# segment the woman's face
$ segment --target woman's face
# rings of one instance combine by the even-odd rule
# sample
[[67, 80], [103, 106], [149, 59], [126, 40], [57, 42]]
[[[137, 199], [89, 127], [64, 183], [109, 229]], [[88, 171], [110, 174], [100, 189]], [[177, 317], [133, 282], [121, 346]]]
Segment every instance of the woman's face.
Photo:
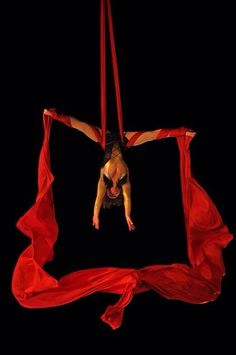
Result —
[[107, 194], [109, 198], [113, 199], [117, 198], [120, 194], [121, 192], [121, 188], [120, 188], [115, 185], [110, 188], [107, 188]]

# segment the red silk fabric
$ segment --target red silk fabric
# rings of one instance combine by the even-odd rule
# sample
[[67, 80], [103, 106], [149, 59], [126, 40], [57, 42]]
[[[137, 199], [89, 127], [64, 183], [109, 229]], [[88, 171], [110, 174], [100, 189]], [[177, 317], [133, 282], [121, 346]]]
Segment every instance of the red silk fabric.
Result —
[[120, 88], [119, 73], [118, 68], [118, 64], [116, 50], [114, 34], [113, 27], [112, 11], [111, 8], [110, 0], [107, 0], [108, 23], [109, 29], [109, 35], [110, 41], [111, 53], [113, 72], [114, 81], [116, 98], [116, 104], [118, 121], [119, 127], [119, 131], [122, 142], [124, 143], [123, 137], [124, 139], [123, 131], [124, 133], [123, 124], [123, 117], [122, 106]]
[[101, 93], [100, 102], [101, 118], [102, 142], [101, 144], [103, 149], [105, 149], [106, 141], [106, 135], [107, 107], [106, 97], [107, 93], [106, 72], [106, 17], [108, 22], [109, 38], [111, 53], [112, 66], [116, 99], [117, 118], [118, 118], [119, 131], [122, 142], [124, 143], [123, 138], [123, 116], [121, 98], [119, 78], [119, 73], [115, 42], [113, 26], [112, 12], [111, 7], [110, 0], [101, 0], [100, 5], [100, 75]]
[[[35, 204], [18, 220], [17, 227], [32, 240], [30, 244], [22, 253], [19, 258], [14, 271], [12, 283], [12, 290], [17, 300], [22, 306], [30, 308], [42, 308], [58, 306], [71, 302], [99, 291], [119, 294], [120, 298], [116, 304], [108, 307], [101, 319], [115, 329], [121, 325], [124, 309], [131, 301], [135, 294], [153, 289], [166, 298], [180, 300], [191, 303], [204, 303], [215, 300], [220, 293], [222, 276], [224, 275], [224, 265], [222, 257], [222, 249], [228, 244], [232, 237], [222, 220], [215, 206], [207, 194], [191, 175], [189, 146], [191, 138], [184, 135], [177, 137], [180, 156], [180, 166], [183, 204], [187, 237], [189, 265], [175, 263], [170, 265], [153, 265], [140, 269], [122, 269], [114, 267], [97, 268], [77, 271], [64, 276], [58, 280], [51, 276], [43, 269], [45, 262], [52, 260], [53, 256], [53, 247], [57, 239], [58, 227], [55, 217], [52, 190], [53, 176], [50, 169], [49, 141], [52, 118], [44, 115], [43, 119], [44, 127], [44, 138], [39, 160], [38, 173], [38, 192]], [[69, 120], [64, 117], [57, 116], [57, 119], [70, 126]]]
[[100, 100], [101, 120], [102, 140], [101, 145], [102, 143], [102, 148], [105, 149], [106, 139], [106, 128], [107, 112], [106, 93], [107, 89], [106, 80], [106, 31], [105, 10], [105, 1], [107, 0], [101, 0], [100, 3], [100, 91]]

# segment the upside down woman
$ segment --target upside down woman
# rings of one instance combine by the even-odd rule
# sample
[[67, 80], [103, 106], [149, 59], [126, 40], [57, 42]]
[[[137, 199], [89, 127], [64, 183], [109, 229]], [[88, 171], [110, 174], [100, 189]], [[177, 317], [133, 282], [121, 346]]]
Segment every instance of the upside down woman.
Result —
[[[129, 170], [127, 165], [123, 159], [123, 149], [143, 144], [144, 143], [158, 139], [181, 136], [185, 135], [193, 137], [196, 133], [184, 127], [173, 129], [157, 129], [152, 131], [140, 132], [123, 132], [123, 144], [118, 133], [112, 133], [107, 130], [106, 139], [106, 143], [104, 157], [100, 172], [100, 177], [98, 182], [96, 199], [94, 204], [93, 219], [93, 226], [97, 229], [99, 229], [99, 216], [101, 208], [109, 208], [113, 206], [119, 206], [124, 205], [125, 216], [129, 230], [133, 231], [135, 228], [131, 218], [131, 186], [129, 176]], [[101, 143], [101, 129], [86, 123], [70, 116], [59, 115], [53, 108], [49, 110], [45, 109], [44, 114], [62, 122], [67, 125], [78, 130], [86, 135], [87, 137], [96, 142]]]

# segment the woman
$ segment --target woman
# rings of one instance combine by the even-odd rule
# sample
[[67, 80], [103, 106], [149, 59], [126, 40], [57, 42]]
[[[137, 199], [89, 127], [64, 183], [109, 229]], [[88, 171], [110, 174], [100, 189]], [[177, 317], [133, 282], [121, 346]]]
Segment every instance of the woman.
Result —
[[[93, 226], [97, 229], [99, 229], [99, 216], [101, 207], [108, 208], [124, 204], [125, 216], [129, 231], [133, 231], [135, 228], [131, 218], [131, 186], [129, 178], [129, 170], [127, 165], [123, 159], [122, 150], [123, 152], [123, 147], [127, 148], [158, 139], [170, 137], [175, 137], [184, 135], [193, 137], [196, 133], [184, 127], [176, 129], [157, 129], [152, 131], [142, 132], [124, 132], [124, 142], [122, 143], [119, 134], [112, 133], [108, 131], [106, 137], [106, 144], [104, 158], [102, 166], [100, 170], [100, 176], [97, 188], [97, 194], [94, 206], [93, 217]], [[53, 109], [49, 110], [45, 109], [44, 114], [56, 119], [73, 128], [77, 129], [83, 133], [93, 141], [101, 143], [101, 129], [97, 127], [88, 124], [73, 117], [60, 115]]]

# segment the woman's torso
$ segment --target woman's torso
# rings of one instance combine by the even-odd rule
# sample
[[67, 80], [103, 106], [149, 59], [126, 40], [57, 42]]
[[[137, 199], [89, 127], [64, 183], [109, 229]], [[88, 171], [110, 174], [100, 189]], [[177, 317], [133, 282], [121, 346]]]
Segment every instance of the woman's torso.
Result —
[[114, 145], [112, 149], [110, 160], [109, 159], [101, 169], [101, 172], [111, 179], [118, 180], [128, 173], [128, 167], [123, 158], [121, 151], [119, 147]]
[[[107, 130], [106, 139], [106, 144], [103, 162], [101, 169], [102, 174], [103, 174], [114, 181], [118, 181], [123, 177], [128, 174], [128, 169], [127, 165], [123, 159], [122, 153], [123, 149], [123, 147], [119, 134], [108, 131]], [[125, 143], [126, 145], [126, 139], [124, 134]]]

